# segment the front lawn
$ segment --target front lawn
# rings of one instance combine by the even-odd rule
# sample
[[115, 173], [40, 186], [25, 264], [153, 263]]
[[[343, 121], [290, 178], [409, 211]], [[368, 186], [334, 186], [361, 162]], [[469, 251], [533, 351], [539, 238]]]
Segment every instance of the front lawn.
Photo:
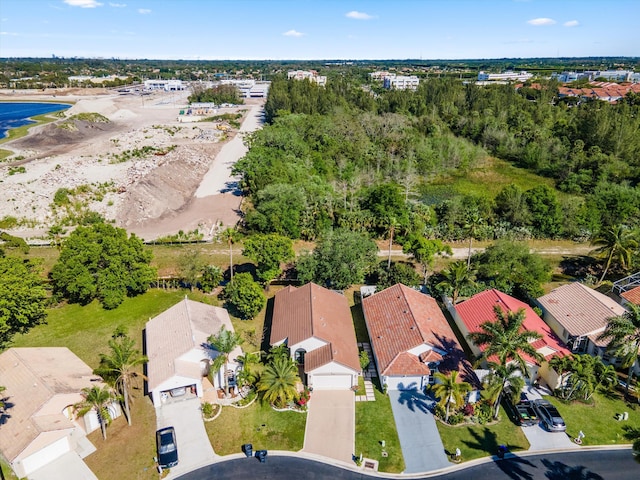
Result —
[[452, 426], [444, 425], [441, 421], [436, 421], [437, 426], [446, 451], [452, 453], [459, 447], [464, 461], [497, 454], [498, 445], [507, 445], [510, 451], [528, 450], [530, 445], [521, 429], [510, 421], [504, 409], [500, 406], [500, 421], [492, 425], [472, 425]]
[[[576, 438], [581, 430], [584, 434], [583, 445], [602, 445], [625, 444], [631, 443], [624, 435], [624, 427], [635, 426], [640, 426], [640, 405], [624, 402], [622, 394], [614, 392], [610, 394], [596, 393], [592, 396], [593, 404], [586, 404], [578, 402], [566, 403], [555, 397], [544, 397], [555, 405], [564, 419], [567, 426], [567, 434], [572, 438]], [[615, 415], [627, 411], [630, 417], [625, 421], [616, 421]]]
[[297, 451], [303, 448], [305, 429], [307, 414], [295, 412], [278, 412], [272, 409], [269, 404], [257, 400], [249, 407], [240, 409], [228, 406], [223, 408], [222, 413], [215, 420], [205, 423], [206, 430], [216, 455], [226, 455], [236, 453], [241, 453], [241, 445], [248, 443], [253, 444], [254, 451], [264, 449]]

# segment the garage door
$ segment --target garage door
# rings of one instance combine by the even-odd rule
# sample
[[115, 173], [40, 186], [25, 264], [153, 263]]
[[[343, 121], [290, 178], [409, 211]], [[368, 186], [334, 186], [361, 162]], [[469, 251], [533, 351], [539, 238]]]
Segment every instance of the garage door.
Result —
[[66, 436], [41, 449], [37, 452], [24, 459], [22, 463], [24, 470], [27, 475], [33, 471], [53, 461], [71, 450], [67, 436]]
[[315, 375], [311, 377], [311, 382], [310, 382], [314, 389], [350, 389], [352, 385], [351, 383], [352, 375]]
[[421, 390], [422, 386], [422, 376], [411, 376], [403, 377], [395, 376], [393, 377], [386, 377], [385, 381], [389, 390]]

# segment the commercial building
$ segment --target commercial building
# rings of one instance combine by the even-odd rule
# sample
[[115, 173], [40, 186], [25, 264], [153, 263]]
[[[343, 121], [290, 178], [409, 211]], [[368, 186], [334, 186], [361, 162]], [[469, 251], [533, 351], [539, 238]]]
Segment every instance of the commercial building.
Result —
[[165, 80], [157, 79], [153, 80], [145, 80], [144, 85], [144, 90], [152, 91], [156, 90], [173, 91], [178, 91], [186, 89], [186, 85], [180, 80], [173, 79], [171, 80]]
[[501, 73], [488, 73], [481, 71], [478, 75], [478, 81], [513, 81], [524, 82], [532, 78], [534, 75], [525, 71], [518, 72], [508, 71]]
[[311, 70], [307, 71], [299, 70], [289, 71], [287, 75], [287, 79], [304, 80], [308, 80], [320, 86], [326, 86], [327, 77], [318, 75], [317, 71]]
[[420, 81], [417, 76], [408, 76], [392, 75], [388, 75], [383, 78], [383, 85], [385, 89], [406, 90], [415, 90], [418, 88]]

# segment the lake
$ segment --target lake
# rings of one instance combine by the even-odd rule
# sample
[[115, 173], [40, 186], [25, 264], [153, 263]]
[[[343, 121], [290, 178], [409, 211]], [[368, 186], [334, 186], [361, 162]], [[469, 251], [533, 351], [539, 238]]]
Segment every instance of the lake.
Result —
[[67, 104], [49, 103], [15, 102], [0, 102], [0, 138], [6, 137], [8, 130], [14, 128], [31, 123], [36, 123], [29, 117], [64, 110], [71, 106]]

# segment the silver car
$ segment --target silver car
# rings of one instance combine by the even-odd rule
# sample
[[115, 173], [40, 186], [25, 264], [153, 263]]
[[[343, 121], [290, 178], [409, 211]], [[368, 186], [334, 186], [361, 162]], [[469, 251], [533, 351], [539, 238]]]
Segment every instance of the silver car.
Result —
[[540, 419], [547, 430], [553, 432], [562, 432], [566, 431], [566, 425], [562, 417], [554, 405], [547, 401], [542, 399], [533, 401], [533, 405]]

